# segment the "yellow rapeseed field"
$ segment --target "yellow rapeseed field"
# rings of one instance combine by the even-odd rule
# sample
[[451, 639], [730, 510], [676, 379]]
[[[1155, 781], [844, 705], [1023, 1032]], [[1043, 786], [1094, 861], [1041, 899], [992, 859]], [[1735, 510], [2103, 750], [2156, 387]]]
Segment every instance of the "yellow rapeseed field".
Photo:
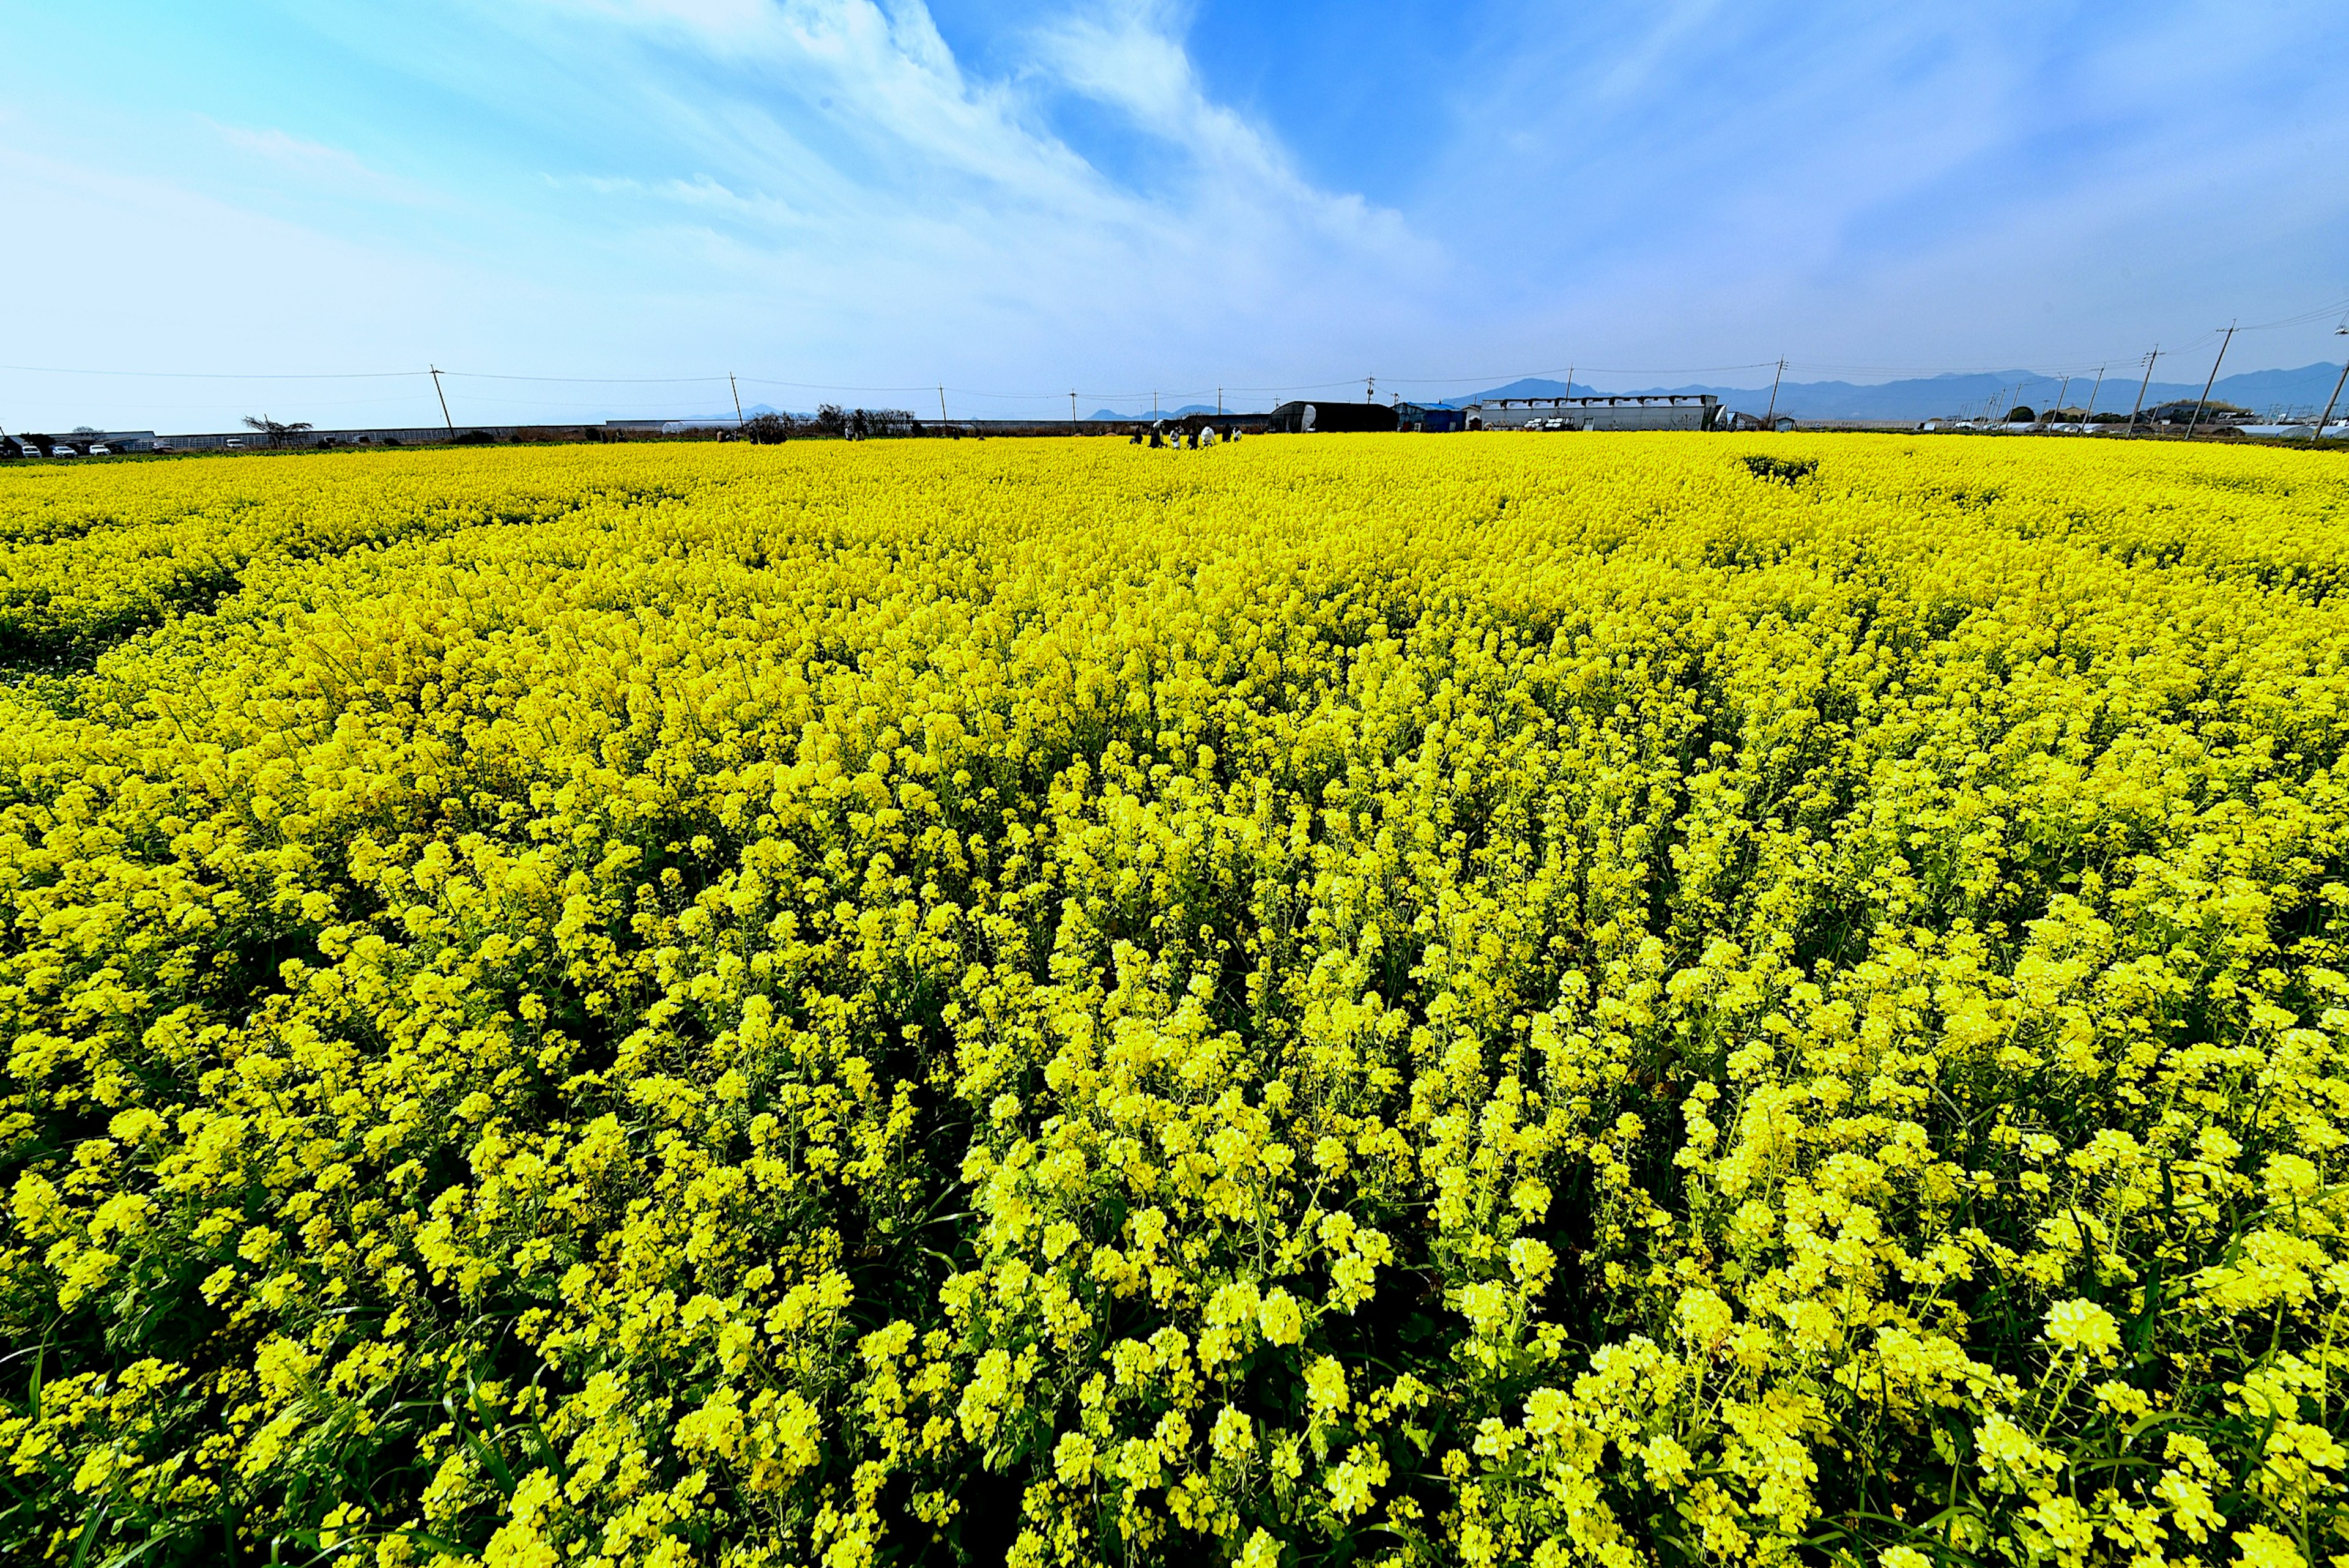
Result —
[[2349, 464], [2322, 453], [1989, 439], [1501, 435], [1270, 438], [1192, 453], [1076, 439], [246, 457], [0, 472], [0, 1556], [10, 1562], [457, 1564], [1349, 1563], [2349, 1565]]

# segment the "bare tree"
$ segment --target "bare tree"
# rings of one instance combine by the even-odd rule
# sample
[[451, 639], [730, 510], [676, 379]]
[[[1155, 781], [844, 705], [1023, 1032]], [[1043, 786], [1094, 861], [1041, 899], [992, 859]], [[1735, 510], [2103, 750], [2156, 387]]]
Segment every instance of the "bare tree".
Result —
[[843, 409], [836, 404], [820, 405], [815, 423], [820, 431], [850, 440], [920, 434], [920, 427], [913, 412], [904, 410]]
[[249, 416], [243, 417], [243, 423], [248, 429], [266, 435], [270, 444], [274, 446], [283, 444], [291, 439], [313, 429], [312, 423], [305, 421], [280, 422], [264, 416]]

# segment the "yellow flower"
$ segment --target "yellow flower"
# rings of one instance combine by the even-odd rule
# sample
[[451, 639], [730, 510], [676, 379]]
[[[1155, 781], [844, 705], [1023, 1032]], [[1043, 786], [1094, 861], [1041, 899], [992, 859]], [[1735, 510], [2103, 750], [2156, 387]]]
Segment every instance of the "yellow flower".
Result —
[[1267, 1342], [1276, 1345], [1288, 1345], [1299, 1343], [1303, 1334], [1303, 1319], [1300, 1306], [1285, 1289], [1276, 1287], [1265, 1294], [1258, 1311], [1259, 1325]]
[[2119, 1348], [2118, 1325], [2110, 1314], [2099, 1305], [2079, 1298], [2057, 1303], [2048, 1310], [2044, 1338], [2059, 1348], [2108, 1360]]
[[[1008, 1533], [1023, 1568], [1230, 1558], [1274, 1568], [1305, 1526], [1317, 1556], [1628, 1568], [1668, 1555], [1791, 1563], [1825, 1540], [1880, 1568], [2034, 1552], [2057, 1564], [2227, 1548], [2247, 1568], [2308, 1568], [2288, 1525], [2337, 1510], [2349, 1146], [2349, 472], [2322, 452], [2203, 441], [1493, 432], [1250, 439], [1174, 460], [1103, 440], [647, 442], [0, 467], [0, 988], [7, 1352], [40, 1386], [0, 1421], [16, 1508], [0, 1557], [38, 1559], [101, 1498], [113, 1552], [198, 1534], [310, 1541], [408, 1568], [454, 1541], [502, 1563], [782, 1561], [872, 1568], [968, 1529], [981, 1477], [1027, 1474]], [[2112, 1366], [2140, 1314], [2190, 1376], [2141, 1390]], [[319, 1444], [417, 1455], [359, 1498]]]
[[2248, 1529], [2234, 1532], [2231, 1538], [2238, 1549], [2237, 1563], [2242, 1568], [2307, 1568], [2306, 1561], [2289, 1539], [2266, 1526], [2255, 1525]]
[[1369, 1511], [1375, 1503], [1375, 1490], [1388, 1482], [1391, 1471], [1388, 1463], [1371, 1444], [1355, 1445], [1346, 1459], [1332, 1469], [1327, 1483], [1332, 1507], [1340, 1519], [1350, 1519]]
[[1330, 1421], [1349, 1409], [1351, 1404], [1345, 1368], [1334, 1357], [1321, 1356], [1314, 1359], [1306, 1368], [1305, 1378], [1308, 1407], [1317, 1421]]
[[1090, 1480], [1095, 1462], [1096, 1449], [1092, 1440], [1082, 1434], [1074, 1432], [1062, 1435], [1054, 1449], [1053, 1463], [1056, 1475], [1063, 1481], [1072, 1486], [1082, 1486]]

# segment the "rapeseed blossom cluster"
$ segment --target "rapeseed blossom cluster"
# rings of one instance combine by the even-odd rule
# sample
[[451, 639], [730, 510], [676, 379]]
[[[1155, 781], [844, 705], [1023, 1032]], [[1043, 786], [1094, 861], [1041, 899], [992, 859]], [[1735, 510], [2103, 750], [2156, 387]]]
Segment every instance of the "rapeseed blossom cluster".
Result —
[[0, 474], [0, 1554], [24, 1562], [342, 1561], [386, 1565], [1374, 1563], [2349, 1565], [2349, 472], [2302, 452], [1853, 438], [1272, 439], [1180, 455], [1081, 441], [282, 456]]

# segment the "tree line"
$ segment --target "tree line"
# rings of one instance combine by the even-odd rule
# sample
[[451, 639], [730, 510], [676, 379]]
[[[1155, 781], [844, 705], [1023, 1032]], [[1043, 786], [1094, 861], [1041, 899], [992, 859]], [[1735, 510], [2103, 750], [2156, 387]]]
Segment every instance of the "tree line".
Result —
[[761, 444], [781, 442], [797, 435], [819, 435], [848, 440], [922, 435], [922, 425], [910, 410], [892, 409], [843, 409], [837, 404], [821, 404], [812, 420], [778, 412], [767, 412], [745, 421], [739, 429], [738, 437]]

